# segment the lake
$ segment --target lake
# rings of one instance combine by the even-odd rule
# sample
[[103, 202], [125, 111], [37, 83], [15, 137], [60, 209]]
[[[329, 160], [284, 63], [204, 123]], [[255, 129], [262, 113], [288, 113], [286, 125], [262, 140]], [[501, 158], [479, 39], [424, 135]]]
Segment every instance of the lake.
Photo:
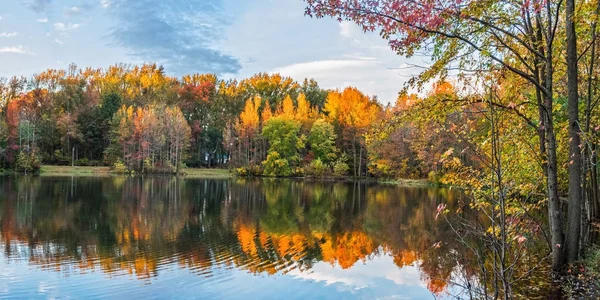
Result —
[[172, 298], [277, 299], [285, 298], [326, 299], [382, 298], [423, 299], [468, 297], [462, 286], [466, 277], [477, 283], [477, 268], [466, 263], [468, 255], [457, 243], [449, 222], [436, 216], [436, 209], [441, 202], [452, 208], [464, 201], [462, 195], [449, 189], [401, 186], [354, 182], [318, 182], [277, 179], [244, 180], [182, 179], [171, 177], [25, 177], [0, 177], [0, 298], [127, 298], [131, 299]]

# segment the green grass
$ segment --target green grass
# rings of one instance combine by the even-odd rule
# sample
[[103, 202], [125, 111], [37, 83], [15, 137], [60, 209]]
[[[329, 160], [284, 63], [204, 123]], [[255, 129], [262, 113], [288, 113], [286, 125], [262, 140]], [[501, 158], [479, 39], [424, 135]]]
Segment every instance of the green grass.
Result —
[[221, 179], [228, 178], [232, 177], [232, 173], [229, 170], [225, 169], [207, 169], [193, 168], [189, 168], [184, 170], [185, 174], [186, 173], [185, 177], [188, 178], [208, 178]]
[[[111, 175], [111, 171], [109, 167], [99, 167], [77, 166], [72, 167], [70, 166], [65, 166], [43, 165], [40, 170], [40, 175], [43, 176], [107, 176]], [[221, 179], [230, 178], [232, 175], [230, 171], [226, 169], [210, 169], [188, 168], [183, 171], [187, 174], [183, 177], [190, 178], [204, 178]]]
[[110, 167], [99, 167], [77, 166], [73, 167], [69, 166], [61, 166], [43, 165], [40, 170], [40, 175], [45, 176], [60, 176], [89, 175], [110, 175]]

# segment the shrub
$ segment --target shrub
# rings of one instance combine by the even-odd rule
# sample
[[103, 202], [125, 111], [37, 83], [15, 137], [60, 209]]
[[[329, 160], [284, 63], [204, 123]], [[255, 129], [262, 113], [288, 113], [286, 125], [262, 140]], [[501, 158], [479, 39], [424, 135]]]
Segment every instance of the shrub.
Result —
[[341, 162], [339, 161], [335, 163], [333, 167], [335, 177], [336, 176], [346, 176], [349, 170], [349, 166], [345, 162]]
[[378, 159], [378, 160], [371, 162], [368, 166], [368, 172], [374, 176], [380, 178], [392, 178], [395, 176], [395, 172], [393, 170], [391, 166], [391, 162], [388, 160], [382, 159]]
[[32, 152], [28, 153], [21, 151], [18, 155], [15, 163], [15, 167], [16, 171], [21, 172], [34, 172], [39, 170], [41, 166], [40, 160], [38, 158], [36, 154]]
[[314, 160], [307, 166], [306, 172], [308, 175], [321, 176], [325, 175], [328, 170], [328, 166], [320, 159], [318, 158]]
[[68, 165], [70, 162], [72, 157], [64, 155], [63, 154], [61, 150], [55, 150], [53, 155], [54, 157], [54, 158], [59, 165]]
[[143, 162], [143, 169], [145, 173], [152, 173], [154, 170], [154, 166], [153, 166], [150, 158], [145, 158]]
[[442, 176], [433, 170], [428, 173], [428, 180], [433, 183], [440, 183], [441, 179]]
[[129, 172], [129, 171], [125, 164], [119, 160], [114, 163], [112, 168], [112, 172], [118, 174], [128, 174]]
[[587, 250], [586, 248], [585, 258], [583, 263], [587, 270], [591, 273], [596, 276], [600, 275], [600, 247], [598, 246], [590, 246]]
[[305, 175], [305, 171], [304, 168], [300, 167], [296, 167], [293, 171], [293, 172], [292, 176], [299, 177], [301, 177]]
[[258, 176], [262, 174], [262, 171], [260, 167], [255, 165], [253, 166], [246, 166], [238, 168], [235, 169], [235, 172], [236, 176], [243, 177], [247, 177]]
[[291, 168], [290, 163], [287, 159], [281, 157], [278, 152], [272, 151], [267, 155], [267, 159], [261, 163], [264, 165], [264, 175], [269, 176], [289, 176], [293, 173]]
[[79, 159], [75, 161], [74, 165], [79, 166], [89, 166], [89, 160], [86, 158], [82, 158], [84, 159]]
[[333, 167], [333, 171], [335, 176], [339, 176], [339, 177], [347, 175], [350, 168], [346, 162], [347, 160], [347, 155], [344, 153], [334, 162]]

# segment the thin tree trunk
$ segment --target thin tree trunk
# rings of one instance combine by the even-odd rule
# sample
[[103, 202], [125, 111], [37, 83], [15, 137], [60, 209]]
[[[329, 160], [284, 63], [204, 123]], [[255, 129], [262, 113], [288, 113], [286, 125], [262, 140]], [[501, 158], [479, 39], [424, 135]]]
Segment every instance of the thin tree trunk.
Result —
[[[595, 13], [595, 17], [591, 27], [591, 35], [590, 39], [592, 43], [590, 51], [590, 59], [588, 71], [587, 90], [585, 117], [585, 131], [588, 137], [592, 135], [591, 128], [591, 118], [592, 100], [594, 96], [594, 91], [593, 87], [596, 52], [597, 23], [596, 19], [600, 14], [600, 1], [598, 1]], [[589, 218], [587, 221], [596, 218], [598, 211], [598, 181], [596, 163], [595, 142], [588, 138], [586, 145], [586, 152], [587, 156], [585, 173], [590, 172], [590, 182], [588, 190], [588, 196]]]
[[568, 215], [568, 222], [566, 236], [566, 255], [568, 263], [574, 263], [578, 258], [581, 227], [581, 198], [582, 194], [581, 187], [581, 158], [580, 139], [578, 81], [578, 76], [576, 36], [574, 20], [575, 0], [566, 0], [566, 26], [567, 48], [568, 105], [569, 127], [569, 183], [568, 190], [569, 194]]
[[[553, 27], [550, 21], [547, 26], [547, 37], [545, 43], [546, 45], [545, 50], [546, 58], [543, 66], [545, 70], [544, 86], [546, 90], [544, 97], [545, 120], [546, 139], [547, 161], [548, 175], [547, 177], [549, 221], [551, 232], [552, 262], [552, 266], [554, 270], [558, 270], [563, 267], [564, 260], [563, 256], [564, 240], [560, 207], [560, 202], [558, 192], [557, 159], [556, 150], [557, 152], [556, 138], [553, 123], [553, 94], [553, 51], [551, 42], [553, 35]], [[549, 1], [546, 5], [547, 20], [552, 20], [552, 13]]]
[[362, 158], [363, 150], [362, 143], [361, 145], [359, 140], [359, 160], [358, 173], [358, 177], [362, 177]]

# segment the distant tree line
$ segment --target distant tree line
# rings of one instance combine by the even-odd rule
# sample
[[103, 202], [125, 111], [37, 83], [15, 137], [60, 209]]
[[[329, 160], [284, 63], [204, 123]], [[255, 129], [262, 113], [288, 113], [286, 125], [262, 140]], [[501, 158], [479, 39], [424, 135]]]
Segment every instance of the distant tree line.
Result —
[[[337, 90], [323, 90], [314, 79], [305, 79], [302, 83], [278, 74], [260, 73], [243, 80], [223, 80], [212, 74], [194, 74], [177, 78], [167, 76], [162, 67], [152, 64], [140, 66], [116, 65], [104, 69], [80, 68], [74, 65], [65, 70], [50, 69], [30, 77], [0, 78], [0, 167], [30, 173], [44, 164], [86, 166], [110, 165], [115, 172], [176, 173], [186, 167], [232, 167], [242, 175], [286, 176], [341, 176], [424, 177], [436, 168], [435, 155], [417, 154], [416, 146], [429, 146], [427, 142], [420, 143], [397, 135], [391, 137], [386, 153], [380, 152], [386, 145], [368, 146], [369, 130], [393, 116], [398, 107], [382, 104], [353, 87]], [[427, 133], [424, 138], [442, 141]], [[400, 143], [405, 146], [397, 148], [394, 144]]]

